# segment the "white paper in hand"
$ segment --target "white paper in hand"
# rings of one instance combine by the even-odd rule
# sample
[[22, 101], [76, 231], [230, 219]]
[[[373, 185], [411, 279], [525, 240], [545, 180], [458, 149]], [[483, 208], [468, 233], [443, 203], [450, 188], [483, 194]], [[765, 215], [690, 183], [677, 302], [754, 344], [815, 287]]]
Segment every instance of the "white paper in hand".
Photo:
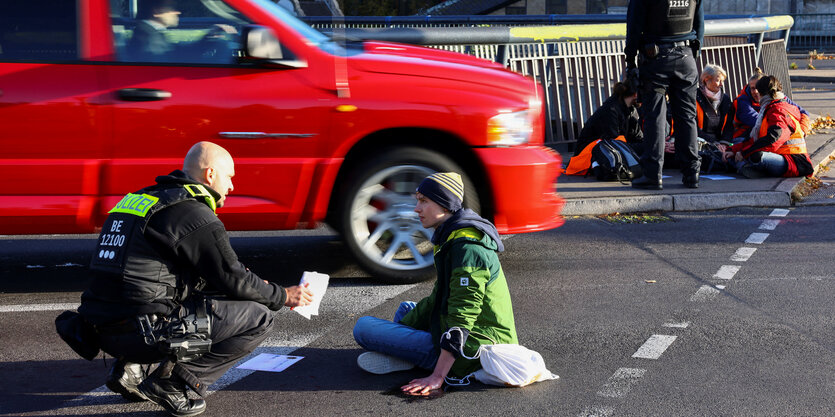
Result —
[[327, 289], [329, 281], [329, 275], [313, 272], [305, 271], [300, 281], [300, 285], [309, 284], [307, 288], [313, 293], [313, 301], [308, 306], [296, 307], [293, 310], [308, 319], [310, 319], [312, 315], [318, 315], [319, 307], [322, 300]]

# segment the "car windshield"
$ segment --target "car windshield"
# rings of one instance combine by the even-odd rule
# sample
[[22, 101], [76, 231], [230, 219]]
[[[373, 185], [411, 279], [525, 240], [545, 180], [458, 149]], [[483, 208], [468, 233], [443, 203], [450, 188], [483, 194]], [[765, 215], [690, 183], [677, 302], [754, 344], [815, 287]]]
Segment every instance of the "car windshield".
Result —
[[268, 11], [282, 21], [290, 26], [312, 43], [322, 48], [324, 44], [329, 43], [330, 39], [320, 32], [314, 29], [302, 21], [282, 7], [277, 5], [275, 2], [267, 0], [255, 0], [262, 8]]

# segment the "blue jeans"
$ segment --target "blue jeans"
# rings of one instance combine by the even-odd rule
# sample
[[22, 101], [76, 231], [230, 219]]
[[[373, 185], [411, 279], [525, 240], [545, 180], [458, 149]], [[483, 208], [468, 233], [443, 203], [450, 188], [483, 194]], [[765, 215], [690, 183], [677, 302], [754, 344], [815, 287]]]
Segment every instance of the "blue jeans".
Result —
[[440, 353], [433, 343], [431, 333], [413, 328], [400, 323], [400, 321], [409, 311], [415, 307], [416, 303], [408, 301], [401, 303], [394, 316], [394, 320], [390, 321], [374, 317], [366, 316], [359, 318], [353, 330], [354, 338], [359, 345], [366, 349], [397, 357], [412, 363], [421, 368], [430, 370], [434, 368]]
[[776, 177], [782, 177], [788, 168], [788, 163], [783, 155], [767, 152], [761, 152], [760, 162], [755, 162], [748, 160], [742, 162], [739, 167], [741, 172], [741, 167], [747, 167], [762, 174], [763, 176]]

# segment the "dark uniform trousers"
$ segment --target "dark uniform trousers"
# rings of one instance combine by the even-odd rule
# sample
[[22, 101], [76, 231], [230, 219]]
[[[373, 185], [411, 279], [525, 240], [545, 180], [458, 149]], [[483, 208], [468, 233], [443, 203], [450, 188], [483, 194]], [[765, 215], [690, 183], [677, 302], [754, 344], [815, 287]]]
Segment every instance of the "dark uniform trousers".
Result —
[[[211, 334], [212, 344], [209, 352], [194, 360], [178, 364], [195, 375], [206, 388], [218, 379], [239, 360], [253, 351], [268, 335], [273, 323], [274, 313], [265, 306], [256, 302], [219, 299], [211, 299], [211, 311], [207, 313], [211, 321]], [[156, 346], [148, 346], [137, 326], [136, 331], [121, 333], [112, 333], [104, 332], [100, 334], [100, 342], [102, 350], [113, 356], [130, 362], [147, 364], [159, 362], [167, 358]], [[195, 312], [194, 303], [186, 300], [180, 308], [171, 315], [182, 317]], [[155, 333], [162, 330], [165, 324], [158, 320], [154, 325]]]
[[640, 161], [644, 176], [653, 181], [661, 181], [664, 158], [664, 142], [667, 128], [666, 123], [667, 106], [665, 94], [669, 95], [673, 124], [673, 133], [675, 140], [675, 153], [683, 174], [692, 175], [699, 172], [700, 164], [697, 145], [696, 102], [697, 79], [698, 75], [695, 60], [688, 46], [660, 48], [659, 54], [653, 58], [643, 57], [639, 65], [640, 87], [640, 100], [645, 119], [644, 124], [644, 151]]

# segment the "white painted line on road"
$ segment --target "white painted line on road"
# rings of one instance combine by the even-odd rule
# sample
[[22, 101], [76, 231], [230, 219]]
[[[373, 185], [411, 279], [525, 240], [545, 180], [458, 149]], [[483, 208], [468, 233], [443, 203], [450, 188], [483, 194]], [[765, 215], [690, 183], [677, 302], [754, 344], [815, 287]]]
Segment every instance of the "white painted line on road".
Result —
[[[331, 285], [320, 307], [320, 316], [337, 314], [341, 317], [347, 317], [369, 310], [410, 289], [414, 288], [417, 284], [382, 286], [374, 284], [364, 285], [350, 285], [337, 283]], [[300, 334], [288, 326], [281, 326], [281, 315], [296, 314], [284, 308], [276, 317], [277, 322], [270, 336], [249, 355], [243, 358], [209, 388], [209, 394], [221, 390], [254, 372], [250, 370], [237, 369], [237, 366], [261, 353], [288, 354], [309, 344], [330, 330], [333, 326], [318, 327], [306, 334]], [[66, 402], [65, 407], [77, 407], [125, 403], [120, 396], [112, 392], [104, 385]], [[334, 324], [340, 321], [336, 318]]]
[[601, 390], [596, 393], [599, 396], [610, 398], [624, 398], [633, 385], [646, 373], [646, 369], [628, 368], [620, 368], [608, 380]]
[[690, 299], [691, 302], [702, 302], [710, 300], [720, 293], [718, 289], [705, 285], [700, 287], [697, 291]]
[[716, 288], [720, 290], [723, 290], [727, 287], [724, 285], [715, 285]]
[[686, 321], [684, 322], [668, 322], [663, 324], [663, 327], [675, 328], [679, 328], [683, 329], [688, 327], [690, 323]]
[[765, 219], [761, 225], [759, 227], [760, 230], [775, 230], [778, 225], [780, 224], [781, 220], [775, 219]]
[[737, 262], [744, 262], [748, 260], [754, 253], [757, 249], [756, 248], [742, 247], [737, 250], [730, 260]]
[[663, 335], [652, 335], [632, 356], [633, 358], [650, 359], [654, 360], [658, 359], [675, 340], [676, 340], [677, 336]]
[[785, 217], [788, 213], [789, 215], [789, 210], [787, 209], [775, 209], [771, 212], [770, 216], [781, 217]]
[[500, 240], [507, 240], [517, 235], [515, 234], [510, 234], [508, 235], [500, 235]]
[[735, 265], [722, 265], [718, 271], [713, 276], [714, 279], [731, 280], [739, 270], [741, 266]]
[[586, 407], [582, 412], [578, 414], [578, 417], [610, 417], [614, 416], [614, 408], [610, 406], [593, 406], [591, 407]]
[[746, 239], [745, 243], [756, 244], [761, 244], [768, 238], [769, 234], [767, 233], [751, 233], [751, 235]]
[[10, 305], [0, 306], [0, 313], [5, 312], [26, 312], [49, 311], [74, 310], [78, 308], [80, 304], [76, 303], [58, 303], [56, 304], [39, 304], [17, 305]]

